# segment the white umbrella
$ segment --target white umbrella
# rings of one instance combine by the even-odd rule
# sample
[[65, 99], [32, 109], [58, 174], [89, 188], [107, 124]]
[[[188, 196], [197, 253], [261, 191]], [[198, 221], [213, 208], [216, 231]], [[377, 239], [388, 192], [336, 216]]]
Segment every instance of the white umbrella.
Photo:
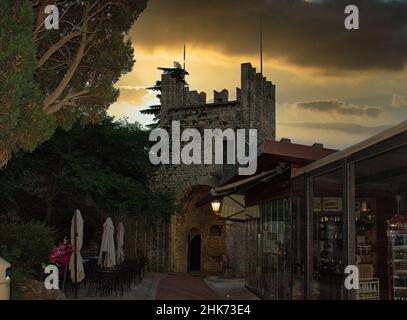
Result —
[[114, 241], [114, 226], [112, 220], [109, 218], [107, 218], [103, 226], [103, 231], [102, 240], [99, 257], [98, 264], [106, 268], [110, 268], [116, 265], [116, 259]]
[[119, 222], [118, 226], [117, 227], [117, 235], [116, 233], [117, 239], [117, 249], [116, 254], [117, 264], [121, 264], [124, 260], [123, 243], [124, 245], [124, 226], [122, 222]]
[[[71, 242], [74, 247], [74, 251], [70, 259], [69, 266], [71, 278], [75, 284], [75, 278], [77, 283], [81, 282], [85, 277], [84, 268], [82, 258], [80, 252], [83, 242], [83, 220], [80, 211], [76, 210], [72, 219], [71, 228]], [[75, 257], [76, 259], [76, 268], [75, 265]], [[76, 270], [76, 278], [75, 276], [75, 268]], [[75, 230], [76, 232], [76, 239], [75, 236]]]

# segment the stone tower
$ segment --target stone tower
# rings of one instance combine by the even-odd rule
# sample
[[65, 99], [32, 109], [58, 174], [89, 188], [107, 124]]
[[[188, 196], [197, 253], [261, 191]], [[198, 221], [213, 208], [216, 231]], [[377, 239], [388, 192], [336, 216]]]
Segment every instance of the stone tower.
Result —
[[[170, 131], [172, 121], [180, 121], [181, 129], [194, 128], [202, 133], [204, 129], [257, 129], [259, 143], [266, 139], [275, 140], [275, 85], [260, 73], [249, 63], [243, 63], [241, 67], [241, 88], [236, 88], [236, 100], [230, 101], [228, 90], [224, 89], [220, 92], [214, 91], [214, 101], [208, 104], [206, 100], [206, 92], [189, 91], [189, 87], [178, 81], [169, 74], [162, 74], [161, 107], [161, 127]], [[174, 213], [166, 234], [170, 238], [163, 242], [168, 243], [168, 247], [159, 249], [168, 252], [165, 262], [153, 269], [164, 271], [185, 272], [189, 270], [189, 263], [191, 256], [190, 242], [198, 236], [201, 242], [201, 271], [210, 272], [220, 271], [220, 260], [227, 255], [225, 245], [228, 229], [227, 224], [212, 213], [209, 205], [196, 211], [190, 201], [197, 201], [196, 195], [201, 195], [217, 184], [220, 177], [225, 174], [226, 166], [217, 164], [209, 165], [160, 165], [152, 181], [153, 188], [158, 191], [164, 191], [173, 194], [182, 205], [179, 212]], [[215, 237], [215, 230], [222, 230], [219, 235]], [[154, 258], [152, 258], [151, 265], [154, 265]], [[155, 253], [160, 256], [166, 253]]]
[[[170, 131], [172, 120], [180, 121], [181, 129], [193, 128], [197, 129], [202, 133], [204, 129], [248, 129], [253, 128], [257, 129], [259, 143], [266, 139], [275, 140], [275, 85], [255, 70], [250, 63], [243, 63], [241, 67], [241, 88], [236, 88], [236, 100], [230, 101], [228, 90], [224, 89], [220, 92], [214, 91], [214, 101], [208, 104], [206, 100], [206, 92], [189, 91], [189, 87], [184, 85], [169, 74], [162, 74], [161, 109], [161, 127]], [[175, 194], [188, 187], [198, 184], [207, 184], [212, 185], [216, 184], [216, 178], [225, 173], [222, 165], [166, 165], [159, 168], [158, 180], [155, 184], [158, 190], [166, 191]], [[163, 186], [160, 182], [164, 177], [167, 185]]]

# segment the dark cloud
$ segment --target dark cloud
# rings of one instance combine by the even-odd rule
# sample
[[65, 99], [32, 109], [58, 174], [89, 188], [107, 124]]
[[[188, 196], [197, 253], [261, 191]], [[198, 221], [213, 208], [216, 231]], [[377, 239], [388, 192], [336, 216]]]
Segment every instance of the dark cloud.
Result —
[[[374, 69], [393, 70], [402, 70], [407, 61], [407, 1], [361, 0], [329, 0], [310, 2], [302, 0], [252, 0], [248, 1], [232, 0], [150, 0], [147, 8], [133, 29], [133, 40], [142, 47], [152, 49], [159, 47], [181, 47], [185, 38], [189, 45], [198, 45], [204, 48], [213, 48], [229, 55], [257, 54], [259, 45], [259, 16], [262, 15], [264, 34], [264, 50], [266, 57], [281, 57], [296, 65], [322, 68], [328, 74], [335, 74], [339, 72]], [[349, 31], [344, 28], [345, 13], [344, 8], [348, 4], [358, 5], [360, 12], [360, 30]]]
[[296, 108], [303, 110], [308, 110], [318, 112], [330, 113], [334, 113], [349, 116], [366, 116], [374, 118], [378, 116], [382, 111], [382, 109], [378, 107], [352, 104], [337, 100], [323, 100], [319, 101], [300, 102], [296, 104]]
[[279, 125], [293, 128], [308, 129], [325, 130], [358, 135], [362, 134], [365, 135], [371, 135], [376, 134], [387, 129], [391, 127], [390, 125], [369, 126], [365, 126], [357, 124], [347, 123], [320, 123], [316, 122], [312, 123], [283, 122], [277, 124]]

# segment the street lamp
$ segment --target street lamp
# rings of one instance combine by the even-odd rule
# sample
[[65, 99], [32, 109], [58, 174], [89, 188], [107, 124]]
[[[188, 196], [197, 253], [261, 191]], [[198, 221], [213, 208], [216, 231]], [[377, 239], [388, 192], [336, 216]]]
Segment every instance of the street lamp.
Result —
[[219, 199], [216, 199], [212, 200], [211, 204], [212, 210], [216, 215], [220, 215], [221, 201]]

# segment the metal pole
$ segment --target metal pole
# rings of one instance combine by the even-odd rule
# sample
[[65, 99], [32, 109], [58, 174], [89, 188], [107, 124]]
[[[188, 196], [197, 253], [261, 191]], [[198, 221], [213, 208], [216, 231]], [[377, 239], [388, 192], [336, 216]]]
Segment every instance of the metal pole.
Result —
[[262, 23], [262, 18], [260, 15], [260, 63], [261, 71], [261, 75], [263, 75], [263, 40]]
[[77, 293], [77, 238], [78, 234], [77, 229], [77, 215], [75, 211], [74, 216], [74, 273], [75, 271], [74, 277], [75, 285], [74, 283], [75, 289], [75, 298], [78, 298]]
[[186, 46], [184, 43], [183, 52], [183, 69], [185, 72], [186, 68]]

